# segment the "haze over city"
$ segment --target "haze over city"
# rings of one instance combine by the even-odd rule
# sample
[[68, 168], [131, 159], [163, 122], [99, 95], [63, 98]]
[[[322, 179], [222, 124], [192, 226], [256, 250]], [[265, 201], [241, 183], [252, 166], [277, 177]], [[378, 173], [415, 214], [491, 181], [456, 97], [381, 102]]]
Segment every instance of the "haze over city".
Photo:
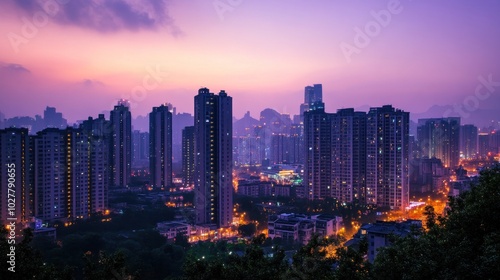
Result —
[[[201, 86], [217, 91], [224, 88], [234, 99], [234, 117], [240, 118], [249, 110], [256, 119], [264, 108], [273, 108], [282, 113], [298, 114], [305, 84], [323, 83], [325, 108], [329, 111], [350, 107], [366, 109], [370, 106], [390, 104], [412, 113], [423, 113], [435, 106], [431, 113], [441, 118], [450, 107], [439, 107], [465, 103], [467, 116], [459, 112], [463, 123], [479, 122], [486, 123], [495, 115], [494, 105], [499, 103], [500, 57], [495, 55], [500, 48], [499, 5], [498, 1], [447, 1], [239, 1], [54, 1], [8, 1], [0, 3], [0, 35], [0, 92], [2, 100], [0, 110], [6, 117], [41, 114], [47, 105], [56, 107], [70, 123], [111, 110], [119, 98], [130, 99], [132, 116], [147, 115], [152, 107], [169, 101], [181, 112], [193, 113], [193, 97]], [[474, 99], [476, 88], [488, 81], [483, 88], [484, 99]]]

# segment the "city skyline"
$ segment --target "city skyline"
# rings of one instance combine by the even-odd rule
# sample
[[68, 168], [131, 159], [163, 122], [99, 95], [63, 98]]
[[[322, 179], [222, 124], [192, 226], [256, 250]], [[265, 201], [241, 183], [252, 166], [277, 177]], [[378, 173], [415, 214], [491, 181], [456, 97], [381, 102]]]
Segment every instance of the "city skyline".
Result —
[[[71, 123], [106, 111], [121, 98], [130, 99], [133, 116], [146, 116], [152, 107], [167, 102], [174, 104], [180, 112], [192, 113], [191, 98], [199, 87], [217, 88], [221, 85], [233, 95], [235, 118], [241, 118], [248, 109], [253, 115], [269, 107], [283, 113], [298, 114], [304, 85], [321, 82], [324, 87], [323, 99], [328, 108], [355, 108], [359, 110], [390, 104], [409, 112], [422, 113], [434, 106], [451, 105], [451, 110], [462, 117], [493, 110], [498, 98], [499, 58], [493, 55], [500, 46], [497, 14], [500, 9], [500, 4], [494, 1], [482, 1], [480, 6], [466, 1], [455, 2], [403, 1], [360, 2], [320, 1], [314, 3], [295, 1], [286, 5], [256, 1], [197, 1], [186, 3], [180, 1], [156, 2], [123, 0], [107, 6], [101, 1], [93, 1], [99, 16], [108, 16], [111, 21], [101, 21], [86, 14], [89, 7], [86, 1], [52, 1], [53, 6], [41, 6], [42, 1], [2, 1], [0, 32], [6, 36], [0, 42], [0, 83], [2, 102], [0, 110], [7, 118], [41, 112], [46, 105], [57, 107]], [[446, 117], [449, 107], [437, 107], [438, 117]], [[367, 44], [359, 44], [364, 36], [368, 36]], [[482, 90], [478, 97], [475, 92], [479, 86]], [[264, 97], [267, 102], [253, 102]]]

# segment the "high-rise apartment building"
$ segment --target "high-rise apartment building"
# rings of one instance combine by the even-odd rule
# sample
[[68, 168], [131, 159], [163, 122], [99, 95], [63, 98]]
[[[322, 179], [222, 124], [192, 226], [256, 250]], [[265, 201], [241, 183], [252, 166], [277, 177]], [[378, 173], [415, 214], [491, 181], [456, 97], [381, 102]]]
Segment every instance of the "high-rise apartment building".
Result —
[[149, 132], [142, 132], [135, 129], [132, 133], [132, 144], [133, 148], [132, 169], [149, 169], [149, 147], [150, 143], [149, 136]]
[[194, 126], [186, 126], [182, 131], [182, 161], [183, 183], [187, 186], [194, 186], [195, 170], [195, 162], [194, 157], [195, 159], [194, 142]]
[[367, 204], [373, 204], [379, 206], [385, 206], [397, 209], [404, 210], [409, 203], [409, 134], [409, 113], [396, 109], [389, 105], [376, 108], [371, 108], [367, 115], [367, 133], [366, 196]]
[[304, 113], [304, 141], [305, 155], [304, 182], [307, 194], [305, 195], [310, 199], [323, 199], [331, 196], [332, 154], [332, 114], [324, 112], [324, 103], [313, 103], [314, 108]]
[[151, 185], [156, 188], [169, 188], [172, 184], [172, 114], [169, 110], [168, 106], [162, 105], [159, 107], [154, 107], [152, 111], [149, 115], [150, 120], [149, 125], [149, 154], [151, 181]]
[[109, 165], [108, 156], [108, 143], [107, 139], [92, 133], [98, 130], [96, 125], [94, 130], [85, 130], [92, 126], [90, 119], [78, 129], [68, 128], [63, 130], [52, 128], [46, 129], [38, 133], [34, 140], [34, 167], [35, 208], [34, 216], [47, 222], [64, 221], [87, 218], [93, 213], [105, 211], [107, 207], [108, 191], [108, 169]]
[[460, 148], [461, 156], [465, 159], [472, 159], [478, 156], [478, 128], [473, 125], [463, 125], [460, 129]]
[[460, 118], [454, 117], [447, 118], [442, 118], [420, 119], [418, 122], [418, 130], [417, 135], [422, 157], [431, 158], [435, 157], [436, 158], [441, 159], [445, 167], [450, 168], [454, 168], [458, 166], [460, 155]]
[[118, 187], [127, 187], [130, 181], [132, 154], [132, 139], [131, 118], [131, 114], [129, 110], [129, 105], [127, 101], [121, 100], [114, 108], [114, 110], [110, 112], [110, 118], [112, 131], [111, 142], [112, 140], [111, 151], [111, 185]]
[[0, 130], [0, 222], [4, 225], [12, 221], [19, 222], [27, 222], [32, 215], [34, 194], [32, 172], [33, 165], [32, 158], [31, 143], [27, 128], [8, 128], [4, 130]]
[[112, 131], [111, 122], [105, 119], [104, 114], [100, 114], [96, 120], [90, 117], [80, 125], [80, 128], [86, 137], [89, 144], [89, 155], [88, 153], [89, 167], [88, 169], [89, 173], [90, 199], [90, 209], [91, 213], [104, 212], [108, 207], [108, 196], [110, 181], [110, 177], [111, 167], [110, 163], [111, 131]]
[[364, 204], [366, 197], [366, 113], [362, 112], [355, 112], [354, 109], [341, 109], [334, 114], [332, 120], [332, 196], [342, 203], [355, 201]]
[[35, 212], [35, 216], [45, 221], [53, 222], [58, 220], [65, 221], [75, 219], [87, 218], [91, 212], [90, 206], [91, 192], [89, 180], [89, 147], [86, 135], [80, 130], [70, 128], [63, 130], [52, 128], [48, 128], [38, 133], [35, 142], [35, 191], [36, 195], [35, 200], [36, 207]]
[[195, 114], [194, 134], [195, 140], [195, 198], [196, 224], [210, 224], [219, 227], [227, 227], [232, 223], [233, 201], [232, 168], [232, 99], [225, 91], [221, 91], [218, 95], [212, 93], [206, 88], [201, 88], [195, 98], [195, 106], [194, 110]]

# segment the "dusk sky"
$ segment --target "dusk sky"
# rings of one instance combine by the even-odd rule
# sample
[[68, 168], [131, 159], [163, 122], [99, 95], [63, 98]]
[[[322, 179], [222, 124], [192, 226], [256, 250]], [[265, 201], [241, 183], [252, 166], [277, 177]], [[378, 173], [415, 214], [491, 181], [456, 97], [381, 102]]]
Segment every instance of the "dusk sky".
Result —
[[[429, 1], [344, 1], [324, 0], [316, 1], [294, 0], [281, 1], [231, 0], [166, 0], [1, 0], [0, 5], [0, 111], [7, 117], [42, 114], [46, 105], [56, 107], [71, 123], [110, 110], [119, 98], [131, 100], [133, 116], [145, 115], [161, 103], [170, 102], [181, 112], [193, 113], [193, 98], [200, 87], [208, 87], [214, 94], [223, 89], [233, 97], [234, 117], [241, 118], [248, 109], [253, 117], [258, 117], [260, 111], [269, 107], [283, 113], [298, 114], [305, 85], [323, 83], [323, 96], [328, 113], [341, 108], [375, 106], [387, 104], [416, 113], [424, 112], [434, 105], [461, 104], [465, 102], [486, 109], [492, 109], [500, 104], [500, 1]], [[491, 80], [489, 88], [484, 85], [483, 99], [474, 99], [475, 90], [481, 85], [480, 76]]]

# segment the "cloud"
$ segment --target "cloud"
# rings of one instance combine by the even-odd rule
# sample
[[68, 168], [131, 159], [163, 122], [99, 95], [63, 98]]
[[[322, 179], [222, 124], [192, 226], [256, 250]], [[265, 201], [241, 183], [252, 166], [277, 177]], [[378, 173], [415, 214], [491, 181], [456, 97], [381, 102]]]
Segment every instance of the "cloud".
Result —
[[10, 0], [15, 8], [28, 15], [32, 16], [38, 12], [45, 12], [51, 20], [61, 25], [72, 25], [104, 33], [126, 30], [132, 31], [147, 30], [156, 30], [162, 27], [166, 27], [173, 36], [177, 36], [182, 35], [182, 31], [175, 24], [173, 18], [169, 15], [168, 4], [169, 0]]
[[0, 62], [0, 69], [3, 71], [13, 73], [31, 73], [31, 71], [19, 64], [12, 63], [8, 63]]

